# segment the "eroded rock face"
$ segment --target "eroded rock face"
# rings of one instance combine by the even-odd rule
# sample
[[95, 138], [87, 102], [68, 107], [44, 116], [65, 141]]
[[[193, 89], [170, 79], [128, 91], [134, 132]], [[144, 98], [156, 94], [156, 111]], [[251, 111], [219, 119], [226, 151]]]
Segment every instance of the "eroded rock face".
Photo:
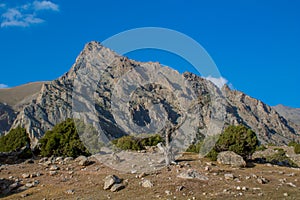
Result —
[[[79, 118], [92, 126], [99, 127], [96, 131], [102, 130], [97, 137], [103, 137], [107, 140], [129, 134], [136, 129], [126, 129], [132, 125], [142, 127], [140, 132], [160, 126], [159, 133], [165, 133], [167, 129], [159, 124], [161, 115], [165, 114], [167, 119], [172, 125], [176, 136], [183, 137], [186, 142], [192, 140], [200, 135], [205, 136], [215, 133], [221, 133], [225, 126], [232, 124], [243, 124], [254, 130], [262, 143], [285, 144], [292, 139], [299, 140], [299, 130], [270, 107], [260, 101], [250, 97], [240, 91], [232, 91], [226, 85], [221, 90], [209, 81], [190, 73], [180, 74], [176, 71], [168, 68], [161, 70], [162, 66], [158, 63], [143, 63], [134, 61], [119, 55], [97, 42], [90, 42], [85, 47], [76, 60], [70, 71], [56, 80], [44, 83], [39, 93], [35, 94], [29, 101], [15, 109], [17, 115], [11, 110], [0, 103], [0, 117], [1, 129], [6, 130], [17, 127], [19, 125], [24, 126], [29, 133], [31, 143], [34, 147], [47, 130], [52, 129], [54, 125], [68, 118], [73, 118], [74, 108], [72, 101], [77, 94], [75, 106], [80, 104], [79, 108], [85, 108], [93, 110], [93, 115], [88, 112], [82, 113]], [[146, 78], [150, 82], [140, 81], [145, 84], [132, 90], [120, 83], [139, 82], [140, 78]], [[153, 83], [153, 71], [160, 71], [160, 75], [154, 76], [157, 80]], [[83, 90], [82, 94], [73, 93], [74, 84], [79, 92]], [[130, 94], [128, 101], [119, 95], [126, 95]], [[194, 134], [187, 136], [186, 132]], [[91, 94], [91, 98], [84, 94]]]

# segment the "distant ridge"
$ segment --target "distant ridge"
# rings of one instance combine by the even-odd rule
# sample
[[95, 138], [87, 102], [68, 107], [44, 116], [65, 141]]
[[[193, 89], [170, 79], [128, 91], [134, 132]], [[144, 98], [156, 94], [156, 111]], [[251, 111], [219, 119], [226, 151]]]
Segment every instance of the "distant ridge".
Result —
[[11, 88], [4, 88], [0, 89], [0, 102], [5, 103], [10, 106], [13, 107], [15, 106], [27, 97], [31, 96], [37, 93], [41, 90], [43, 84], [48, 82], [31, 82], [29, 83]]
[[293, 108], [279, 104], [279, 105], [273, 107], [277, 112], [288, 120], [298, 125], [299, 127], [300, 125], [300, 108]]

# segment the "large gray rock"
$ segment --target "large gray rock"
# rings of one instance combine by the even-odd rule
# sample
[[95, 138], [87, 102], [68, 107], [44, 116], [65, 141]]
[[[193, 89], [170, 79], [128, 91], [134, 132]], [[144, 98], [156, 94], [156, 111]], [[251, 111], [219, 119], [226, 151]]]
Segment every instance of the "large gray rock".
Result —
[[226, 152], [221, 152], [218, 154], [217, 161], [219, 164], [230, 165], [234, 167], [245, 167], [246, 165], [246, 163], [243, 158], [239, 155], [231, 151], [224, 151]]

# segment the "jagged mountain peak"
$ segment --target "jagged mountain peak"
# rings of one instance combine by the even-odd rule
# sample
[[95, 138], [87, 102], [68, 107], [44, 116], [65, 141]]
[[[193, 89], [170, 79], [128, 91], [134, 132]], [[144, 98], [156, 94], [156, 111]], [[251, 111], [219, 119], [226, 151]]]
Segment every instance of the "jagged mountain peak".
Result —
[[[56, 80], [43, 84], [39, 92], [26, 104], [14, 109], [15, 116], [7, 117], [11, 111], [3, 112], [4, 120], [11, 120], [7, 123], [1, 122], [13, 128], [20, 125], [26, 128], [29, 133], [33, 146], [37, 144], [39, 138], [56, 124], [68, 118], [73, 118], [72, 103], [74, 88], [74, 80], [81, 84], [88, 86], [88, 83], [97, 82], [94, 95], [95, 116], [86, 115], [85, 119], [93, 124], [98, 123], [107, 138], [114, 138], [128, 134], [125, 129], [121, 127], [112, 106], [119, 106], [121, 110], [130, 111], [125, 118], [139, 124], [151, 127], [150, 122], [154, 119], [159, 119], [161, 113], [167, 113], [169, 119], [173, 124], [182, 125], [187, 131], [198, 130], [204, 135], [209, 135], [211, 131], [219, 132], [222, 128], [220, 124], [226, 126], [232, 124], [243, 124], [251, 128], [256, 132], [263, 143], [285, 144], [291, 140], [299, 139], [299, 128], [290, 123], [281, 116], [269, 106], [241, 92], [231, 90], [227, 85], [220, 89], [211, 82], [190, 72], [180, 74], [175, 70], [163, 66], [157, 62], [149, 62], [145, 63], [132, 60], [118, 54], [95, 40], [86, 44], [68, 73]], [[115, 94], [125, 94], [132, 99], [126, 103], [121, 97], [117, 105], [112, 104], [112, 99]], [[147, 86], [130, 91], [130, 83], [138, 82]], [[151, 80], [159, 80], [162, 86], [151, 84]], [[80, 104], [87, 106], [84, 97], [79, 97]], [[160, 103], [162, 107], [156, 107], [155, 113], [149, 110]], [[160, 71], [159, 77], [153, 77], [153, 71]], [[190, 123], [183, 122], [190, 117]], [[141, 79], [149, 77], [148, 82]], [[125, 83], [129, 87], [125, 87], [121, 83]], [[217, 120], [219, 124], [212, 125]]]

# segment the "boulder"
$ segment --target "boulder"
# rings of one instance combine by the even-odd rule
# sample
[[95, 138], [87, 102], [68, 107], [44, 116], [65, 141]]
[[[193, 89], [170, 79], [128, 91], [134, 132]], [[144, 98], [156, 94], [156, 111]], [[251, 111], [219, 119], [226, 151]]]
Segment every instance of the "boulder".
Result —
[[115, 175], [109, 175], [105, 177], [104, 181], [104, 185], [103, 189], [106, 190], [111, 189], [114, 184], [118, 184], [121, 183], [121, 179]]
[[234, 167], [245, 167], [246, 165], [246, 163], [244, 159], [239, 155], [231, 151], [224, 151], [226, 152], [221, 152], [218, 154], [217, 161], [219, 164], [230, 165]]
[[78, 163], [78, 165], [83, 166], [87, 166], [91, 163], [88, 159], [87, 157], [83, 156], [79, 156], [78, 159], [77, 157], [75, 161], [79, 162]]
[[155, 185], [149, 180], [146, 179], [141, 182], [142, 187], [149, 188], [153, 187]]

